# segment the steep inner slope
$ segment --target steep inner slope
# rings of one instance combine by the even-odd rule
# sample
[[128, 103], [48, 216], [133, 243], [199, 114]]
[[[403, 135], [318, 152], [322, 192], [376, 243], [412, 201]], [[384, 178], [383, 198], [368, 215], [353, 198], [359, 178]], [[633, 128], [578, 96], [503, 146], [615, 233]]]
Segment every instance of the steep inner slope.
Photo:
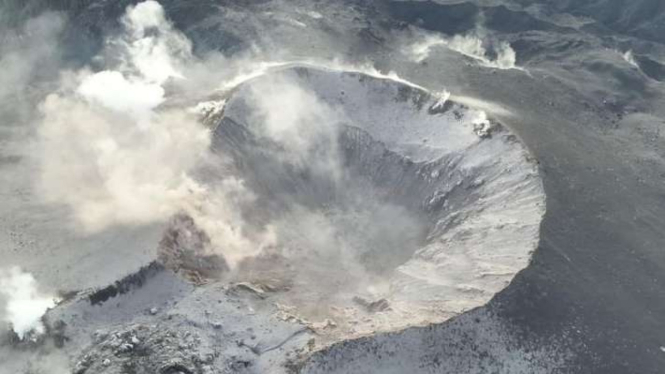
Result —
[[[273, 297], [298, 316], [310, 320], [329, 318], [338, 327], [333, 334], [351, 335], [393, 330], [440, 321], [486, 302], [509, 283], [513, 276], [527, 264], [538, 239], [539, 226], [544, 210], [544, 196], [537, 169], [518, 140], [501, 125], [486, 118], [484, 113], [404, 84], [364, 75], [299, 67], [280, 71], [249, 81], [237, 89], [226, 104], [224, 116], [215, 130], [214, 150], [231, 158], [235, 170], [256, 197], [242, 214], [257, 227], [269, 226], [276, 236], [271, 246], [257, 255], [241, 259], [233, 275], [237, 280], [271, 284], [277, 290]], [[300, 119], [287, 114], [295, 108], [281, 106], [280, 100], [285, 94], [281, 87], [294, 87], [315, 98], [314, 114]], [[287, 141], [266, 124], [266, 109], [303, 123]]]

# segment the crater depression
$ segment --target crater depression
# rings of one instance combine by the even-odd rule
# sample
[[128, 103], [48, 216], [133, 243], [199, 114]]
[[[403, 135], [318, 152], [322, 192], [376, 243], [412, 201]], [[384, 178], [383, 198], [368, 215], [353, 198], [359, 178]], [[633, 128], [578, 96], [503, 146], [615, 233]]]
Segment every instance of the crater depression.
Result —
[[482, 112], [452, 100], [445, 94], [432, 94], [420, 88], [392, 80], [363, 74], [302, 67], [294, 67], [273, 71], [239, 85], [227, 99], [222, 117], [215, 125], [212, 149], [225, 160], [222, 172], [211, 167], [203, 174], [207, 184], [221, 183], [228, 174], [237, 175], [251, 196], [237, 203], [250, 237], [263, 238], [253, 253], [227, 253], [224, 248], [216, 248], [231, 265], [230, 278], [236, 282], [247, 282], [265, 291], [284, 312], [306, 321], [317, 321], [334, 336], [355, 336], [442, 321], [486, 302], [507, 285], [516, 273], [526, 266], [538, 240], [539, 227], [544, 211], [544, 195], [537, 167], [520, 141], [505, 127]]

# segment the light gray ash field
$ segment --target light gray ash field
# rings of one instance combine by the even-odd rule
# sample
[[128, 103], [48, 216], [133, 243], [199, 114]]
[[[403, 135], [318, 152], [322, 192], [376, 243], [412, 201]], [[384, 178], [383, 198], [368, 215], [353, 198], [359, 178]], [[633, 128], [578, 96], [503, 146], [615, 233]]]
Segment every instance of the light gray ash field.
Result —
[[665, 67], [665, 7], [656, 0], [539, 1], [535, 0], [437, 1], [197, 1], [6, 0], [0, 8], [0, 373], [169, 373], [660, 373], [665, 365], [665, 298], [663, 114]]

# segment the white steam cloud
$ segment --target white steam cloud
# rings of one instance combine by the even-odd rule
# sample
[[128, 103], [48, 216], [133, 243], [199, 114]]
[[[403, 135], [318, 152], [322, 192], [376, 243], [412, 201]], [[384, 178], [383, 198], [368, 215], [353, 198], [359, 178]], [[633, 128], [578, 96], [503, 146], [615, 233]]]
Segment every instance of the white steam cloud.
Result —
[[0, 300], [4, 305], [4, 309], [0, 312], [3, 322], [8, 323], [13, 330], [21, 340], [27, 337], [31, 334], [41, 334], [45, 332], [45, 328], [41, 321], [42, 317], [47, 310], [55, 306], [55, 301], [53, 297], [47, 296], [39, 292], [36, 281], [32, 275], [24, 272], [18, 267], [13, 267], [8, 269], [0, 269]]
[[200, 163], [210, 143], [209, 131], [197, 122], [195, 115], [183, 110], [156, 110], [165, 100], [164, 84], [170, 79], [182, 79], [179, 68], [191, 58], [191, 47], [187, 39], [174, 29], [165, 18], [161, 7], [156, 1], [146, 1], [128, 9], [123, 21], [125, 32], [123, 37], [109, 42], [109, 52], [117, 56], [116, 63], [97, 73], [81, 71], [64, 75], [61, 90], [48, 96], [41, 107], [43, 115], [36, 152], [40, 155], [42, 173], [39, 188], [47, 201], [64, 203], [71, 207], [77, 220], [86, 231], [95, 232], [116, 224], [144, 224], [164, 219], [182, 209], [182, 201], [186, 201], [198, 188], [189, 174], [194, 167]]
[[[250, 103], [253, 109], [252, 121], [260, 127], [259, 132], [278, 144], [286, 151], [286, 156], [290, 158], [288, 162], [298, 165], [308, 165], [318, 170], [325, 170], [330, 173], [334, 173], [338, 168], [339, 155], [336, 154], [337, 134], [336, 127], [339, 115], [326, 105], [320, 102], [316, 96], [284, 78], [274, 77], [251, 86]], [[331, 163], [328, 165], [312, 165], [312, 163]]]
[[124, 38], [110, 42], [111, 46], [115, 46], [121, 50], [122, 69], [131, 72], [138, 71], [143, 78], [147, 81], [160, 84], [173, 77], [182, 78], [181, 70], [184, 64], [190, 62], [192, 58], [190, 41], [181, 33], [174, 28], [166, 18], [164, 11], [160, 4], [153, 0], [148, 0], [133, 7], [129, 7], [125, 16], [122, 20], [126, 33]]

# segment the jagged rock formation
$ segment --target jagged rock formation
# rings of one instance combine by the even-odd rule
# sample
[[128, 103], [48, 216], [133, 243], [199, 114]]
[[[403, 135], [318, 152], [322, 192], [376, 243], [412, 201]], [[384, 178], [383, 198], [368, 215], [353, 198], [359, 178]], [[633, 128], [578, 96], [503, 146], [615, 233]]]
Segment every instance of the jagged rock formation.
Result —
[[208, 279], [220, 278], [228, 270], [228, 266], [221, 255], [212, 252], [210, 240], [207, 234], [197, 227], [193, 219], [185, 214], [179, 214], [172, 218], [170, 224], [158, 246], [158, 261], [167, 268], [198, 284], [204, 283]]

